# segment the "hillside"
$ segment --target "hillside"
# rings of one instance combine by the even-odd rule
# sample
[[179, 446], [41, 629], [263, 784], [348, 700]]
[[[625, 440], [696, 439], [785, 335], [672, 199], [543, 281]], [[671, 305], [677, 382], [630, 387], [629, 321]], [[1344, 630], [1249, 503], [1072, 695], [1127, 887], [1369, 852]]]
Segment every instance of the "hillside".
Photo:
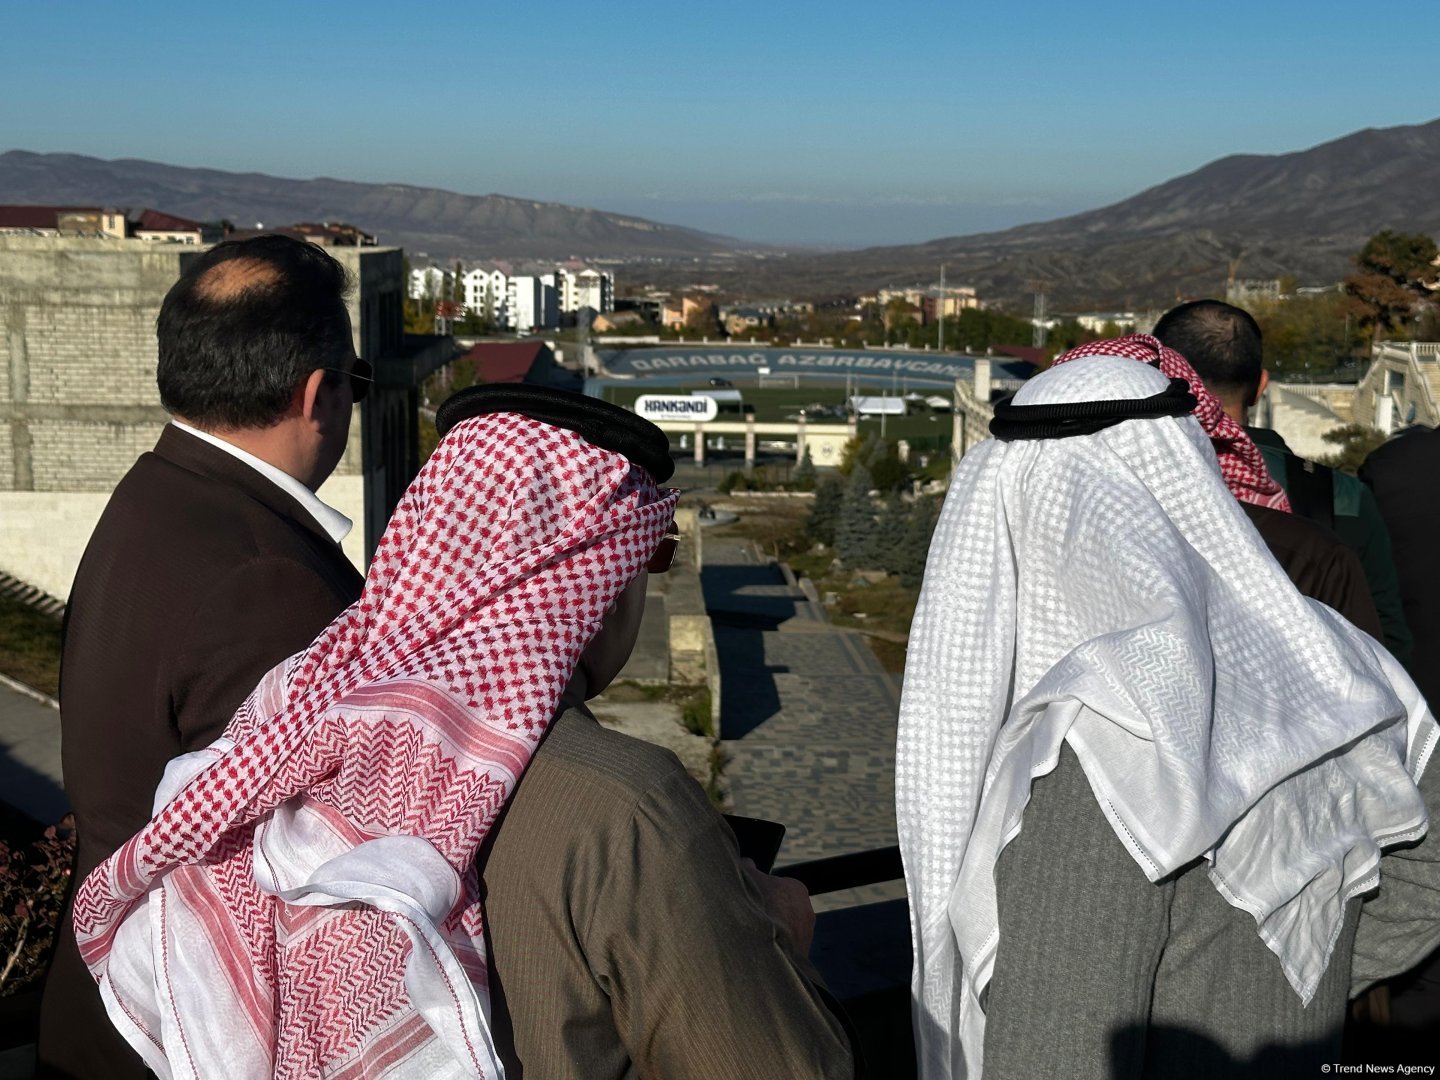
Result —
[[0, 155], [0, 202], [141, 204], [198, 219], [226, 218], [241, 224], [345, 219], [378, 235], [383, 242], [439, 257], [535, 259], [574, 256], [645, 260], [643, 279], [676, 287], [712, 281], [737, 294], [815, 298], [846, 296], [884, 286], [934, 281], [943, 262], [950, 282], [974, 285], [984, 298], [1018, 309], [1028, 306], [1031, 281], [1045, 281], [1053, 309], [1162, 306], [1181, 296], [1222, 294], [1231, 271], [1243, 279], [1294, 275], [1303, 285], [1338, 282], [1367, 238], [1384, 228], [1440, 234], [1440, 119], [1425, 124], [1363, 131], [1287, 155], [1231, 155], [1104, 208], [1000, 232], [836, 253], [784, 252], [629, 216], [496, 195], [474, 196], [408, 185], [355, 183], [333, 179], [295, 180], [135, 161], [13, 151]]
[[378, 236], [381, 242], [440, 257], [536, 259], [607, 256], [615, 258], [692, 257], [740, 248], [738, 241], [630, 216], [492, 194], [477, 196], [401, 184], [366, 184], [326, 178], [302, 180], [174, 166], [129, 159], [111, 161], [71, 154], [38, 154], [14, 149], [0, 155], [0, 202], [148, 206], [197, 220], [227, 219], [246, 227], [259, 222], [275, 225], [327, 220], [350, 222]]
[[[1026, 292], [1028, 279], [1044, 279], [1060, 303], [1087, 300], [1095, 305], [1167, 303], [1177, 295], [1222, 290], [1233, 261], [1240, 277], [1272, 277], [1291, 273], [1307, 284], [1338, 281], [1350, 268], [1349, 259], [1375, 231], [1388, 227], [1409, 231], [1440, 232], [1440, 119], [1425, 125], [1361, 131], [1304, 151], [1274, 156], [1238, 155], [1227, 157], [1110, 206], [1050, 222], [979, 236], [939, 240], [909, 248], [883, 248], [851, 253], [845, 261], [848, 271], [883, 277], [919, 273], [946, 261], [954, 280], [972, 280], [987, 294], [1013, 297]], [[817, 269], [837, 260], [817, 260]]]
[[1278, 155], [1236, 155], [1223, 158], [1112, 205], [1060, 219], [987, 234], [939, 239], [926, 243], [790, 258], [780, 265], [714, 266], [710, 278], [726, 285], [818, 296], [852, 293], [885, 285], [934, 281], [943, 262], [950, 282], [976, 285], [982, 296], [1020, 307], [1028, 303], [1030, 280], [1045, 280], [1053, 304], [1069, 308], [1164, 305], [1181, 295], [1222, 293], [1232, 266], [1241, 279], [1295, 275], [1303, 285], [1336, 282], [1350, 270], [1350, 259], [1372, 234], [1384, 228], [1440, 234], [1440, 119], [1423, 125], [1364, 130], [1304, 151]]

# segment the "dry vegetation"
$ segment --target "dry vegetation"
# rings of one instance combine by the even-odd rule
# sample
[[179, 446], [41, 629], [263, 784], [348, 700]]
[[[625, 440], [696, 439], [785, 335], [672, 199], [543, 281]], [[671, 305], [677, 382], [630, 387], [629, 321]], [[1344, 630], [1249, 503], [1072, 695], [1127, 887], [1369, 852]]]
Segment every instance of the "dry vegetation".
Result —
[[0, 596], [0, 673], [53, 697], [58, 696], [61, 636], [61, 624], [58, 619], [34, 610], [11, 597]]

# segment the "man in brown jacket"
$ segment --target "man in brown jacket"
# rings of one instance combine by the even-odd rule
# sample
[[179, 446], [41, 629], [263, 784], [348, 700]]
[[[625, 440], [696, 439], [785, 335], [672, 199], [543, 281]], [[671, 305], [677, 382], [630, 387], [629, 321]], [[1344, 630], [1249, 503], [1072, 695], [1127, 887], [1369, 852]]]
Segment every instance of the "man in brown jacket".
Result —
[[[150, 820], [155, 790], [168, 760], [211, 743], [267, 669], [301, 649], [361, 592], [362, 578], [339, 548], [352, 523], [314, 495], [344, 453], [354, 401], [368, 386], [368, 367], [355, 356], [345, 298], [349, 285], [345, 269], [316, 246], [276, 235], [221, 244], [195, 260], [165, 298], [158, 320], [158, 391], [173, 421], [118, 485], [88, 545], [75, 580], [67, 611], [60, 693], [65, 787], [76, 815], [79, 848], [74, 877], [78, 882]], [[39, 1046], [41, 1076], [144, 1077], [144, 1065], [113, 1028], [78, 952], [67, 912], [43, 1000]]]

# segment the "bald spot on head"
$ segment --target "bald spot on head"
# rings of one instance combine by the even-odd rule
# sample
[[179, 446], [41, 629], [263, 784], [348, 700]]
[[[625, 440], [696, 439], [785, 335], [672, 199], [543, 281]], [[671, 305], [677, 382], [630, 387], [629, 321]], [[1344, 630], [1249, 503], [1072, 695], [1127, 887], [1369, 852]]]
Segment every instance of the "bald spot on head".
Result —
[[275, 285], [281, 280], [280, 271], [274, 266], [255, 259], [237, 258], [221, 262], [207, 269], [196, 282], [195, 288], [196, 294], [200, 299], [213, 303], [224, 303], [235, 300], [247, 293], [262, 290]]

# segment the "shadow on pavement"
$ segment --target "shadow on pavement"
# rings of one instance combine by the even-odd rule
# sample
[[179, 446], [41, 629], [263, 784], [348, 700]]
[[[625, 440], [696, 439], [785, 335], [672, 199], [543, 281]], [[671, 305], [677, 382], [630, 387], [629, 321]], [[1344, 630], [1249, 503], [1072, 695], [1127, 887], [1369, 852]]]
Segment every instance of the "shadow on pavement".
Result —
[[703, 566], [701, 577], [705, 604], [714, 629], [721, 679], [721, 739], [736, 739], [744, 737], [780, 711], [780, 699], [772, 674], [789, 670], [784, 666], [770, 666], [766, 664], [764, 633], [777, 631], [783, 622], [796, 617], [796, 601], [788, 595], [783, 578], [772, 564], [720, 564]]
[[51, 778], [15, 759], [6, 747], [0, 745], [0, 800], [28, 818], [48, 825], [58, 822], [70, 809], [69, 802], [62, 787]]
[[718, 625], [714, 628], [721, 673], [721, 738], [726, 740], [741, 739], [780, 711], [780, 701], [772, 670], [765, 665], [763, 632], [757, 629], [747, 630]]

